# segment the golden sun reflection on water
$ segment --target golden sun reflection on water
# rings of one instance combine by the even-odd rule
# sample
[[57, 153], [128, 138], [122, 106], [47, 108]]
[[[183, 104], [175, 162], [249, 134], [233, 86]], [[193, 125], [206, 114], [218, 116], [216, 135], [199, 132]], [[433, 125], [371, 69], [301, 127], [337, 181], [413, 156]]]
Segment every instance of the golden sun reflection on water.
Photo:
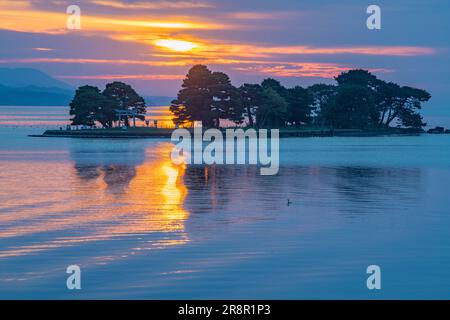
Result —
[[[182, 178], [185, 170], [184, 166], [176, 166], [169, 158], [146, 163], [136, 168], [136, 175], [127, 188], [123, 196], [126, 200], [128, 204], [128, 211], [132, 214], [140, 217], [140, 223], [127, 225], [127, 229], [117, 226], [107, 232], [120, 233], [167, 232], [175, 232], [184, 231], [184, 221], [188, 218], [189, 214], [182, 208], [183, 202], [187, 193], [187, 189], [183, 184]], [[172, 145], [167, 144], [157, 151], [166, 157], [172, 149]]]
[[[184, 224], [190, 214], [182, 207], [187, 193], [187, 188], [183, 185], [184, 166], [174, 165], [170, 158], [171, 144], [165, 143], [152, 146], [143, 151], [143, 162], [135, 164], [123, 164], [95, 162], [86, 164], [78, 158], [78, 152], [71, 156], [73, 161], [39, 162], [32, 165], [23, 163], [14, 166], [14, 172], [9, 171], [8, 175], [15, 178], [15, 184], [9, 178], [8, 193], [0, 181], [0, 199], [5, 201], [0, 204], [0, 239], [23, 237], [26, 241], [13, 241], [22, 245], [10, 247], [0, 247], [0, 258], [23, 255], [70, 246], [85, 245], [97, 241], [113, 240], [119, 237], [129, 237], [130, 241], [127, 248], [121, 248], [121, 252], [116, 256], [123, 256], [123, 252], [138, 251], [183, 244], [189, 241]], [[0, 168], [6, 163], [0, 161]]]

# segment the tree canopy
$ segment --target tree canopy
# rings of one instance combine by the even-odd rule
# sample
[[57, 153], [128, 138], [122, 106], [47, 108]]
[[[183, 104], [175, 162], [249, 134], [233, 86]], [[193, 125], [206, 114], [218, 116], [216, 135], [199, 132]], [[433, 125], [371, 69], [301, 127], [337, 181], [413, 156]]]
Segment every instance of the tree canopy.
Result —
[[[145, 114], [146, 110], [144, 99], [138, 95], [132, 87], [122, 82], [114, 82], [106, 85], [106, 89], [102, 92], [96, 87], [87, 85], [78, 88], [70, 105], [70, 113], [73, 117], [71, 120], [73, 125], [82, 125], [93, 126], [97, 122], [106, 127], [112, 127], [114, 122], [118, 120], [116, 113], [116, 109], [127, 110], [133, 110], [140, 114]], [[136, 116], [143, 120], [144, 116]], [[128, 118], [126, 122], [128, 125]]]
[[230, 79], [225, 73], [219, 72], [211, 72], [205, 65], [197, 65], [190, 69], [184, 81], [176, 99], [172, 103], [170, 109], [174, 115], [174, 124], [181, 125], [196, 121], [201, 121], [206, 127], [220, 127], [220, 119], [226, 119], [238, 123], [242, 122], [243, 116], [243, 104], [240, 91], [232, 85]]
[[96, 87], [86, 85], [78, 88], [76, 91], [75, 96], [70, 104], [70, 113], [73, 117], [71, 120], [73, 125], [82, 125], [93, 126], [96, 121], [100, 122], [103, 126], [110, 127], [114, 118], [114, 109], [117, 105], [99, 92], [101, 91]]
[[[145, 100], [140, 96], [137, 93], [131, 86], [122, 82], [116, 82], [118, 81], [107, 84], [105, 90], [101, 93], [111, 101], [114, 101], [120, 110], [125, 110], [134, 111], [138, 114], [137, 118], [144, 120], [146, 116], [143, 116], [146, 112]], [[126, 120], [126, 124], [128, 125], [128, 118], [132, 118], [129, 116]]]
[[174, 115], [174, 124], [183, 125], [196, 121], [201, 121], [205, 127], [219, 127], [221, 118], [239, 124], [244, 122], [251, 127], [277, 127], [311, 125], [328, 126], [335, 128], [362, 128], [360, 129], [387, 127], [396, 124], [405, 127], [422, 128], [425, 124], [419, 112], [423, 104], [431, 98], [430, 94], [424, 90], [403, 86], [390, 82], [385, 82], [366, 70], [356, 69], [341, 73], [335, 79], [337, 84], [316, 84], [306, 88], [299, 86], [285, 88], [278, 80], [271, 78], [264, 79], [260, 84], [244, 84], [237, 88], [232, 85], [228, 76], [221, 72], [213, 72], [203, 65], [196, 65], [190, 69], [175, 100], [170, 109]]
[[[173, 114], [173, 122], [177, 125], [187, 125], [200, 120], [204, 126], [219, 128], [223, 120], [239, 125], [243, 123], [251, 127], [269, 127], [274, 128], [310, 125], [347, 129], [357, 128], [364, 129], [389, 127], [393, 125], [412, 128], [421, 128], [426, 125], [420, 112], [424, 103], [432, 97], [424, 90], [381, 80], [367, 70], [356, 69], [341, 73], [335, 78], [336, 84], [315, 84], [305, 88], [298, 85], [287, 89], [278, 80], [271, 78], [264, 79], [260, 84], [245, 83], [238, 88], [233, 85], [228, 75], [222, 72], [213, 72], [204, 65], [195, 65], [188, 72], [176, 99], [171, 102], [170, 110]], [[116, 109], [136, 112], [138, 118], [144, 120], [146, 111], [145, 101], [130, 85], [120, 82], [112, 82], [102, 91], [96, 87], [87, 85], [78, 88], [70, 105], [71, 120], [73, 125], [86, 125], [91, 126], [98, 122], [105, 127], [112, 127], [117, 118]], [[131, 115], [124, 120], [127, 126]]]

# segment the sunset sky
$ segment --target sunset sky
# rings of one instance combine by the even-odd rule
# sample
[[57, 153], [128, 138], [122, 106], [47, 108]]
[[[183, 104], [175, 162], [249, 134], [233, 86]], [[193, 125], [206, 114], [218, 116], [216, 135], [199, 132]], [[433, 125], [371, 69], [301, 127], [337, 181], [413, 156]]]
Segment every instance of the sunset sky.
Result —
[[[75, 86], [88, 83], [100, 86], [111, 80], [118, 80], [133, 84], [141, 94], [175, 96], [183, 77], [192, 65], [198, 63], [206, 64], [212, 69], [227, 72], [236, 86], [246, 82], [258, 82], [269, 76], [277, 78], [287, 86], [300, 85], [305, 86], [319, 82], [331, 83], [334, 75], [351, 68], [362, 68], [371, 70], [383, 79], [426, 89], [433, 97], [424, 114], [435, 123], [450, 124], [450, 57], [449, 53], [450, 1], [418, 0], [376, 1], [382, 10], [382, 29], [373, 31], [366, 28], [368, 2], [353, 0], [332, 1], [328, 0], [305, 1], [301, 0], [219, 0], [141, 1], [107, 0], [76, 1], [52, 0], [0, 1], [0, 67], [33, 67]], [[81, 30], [68, 30], [66, 9], [71, 3], [81, 7]]]

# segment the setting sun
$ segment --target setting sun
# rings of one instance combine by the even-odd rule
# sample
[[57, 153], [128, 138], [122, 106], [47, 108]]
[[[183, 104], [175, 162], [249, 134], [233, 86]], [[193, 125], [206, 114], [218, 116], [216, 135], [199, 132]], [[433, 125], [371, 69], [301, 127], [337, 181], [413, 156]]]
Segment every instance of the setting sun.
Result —
[[362, 1], [302, 0], [0, 0], [0, 301], [140, 301], [152, 313], [187, 319], [244, 318], [281, 318], [284, 312], [299, 314], [304, 301], [442, 300], [450, 300], [450, 199], [446, 190], [450, 183], [450, 41], [450, 0], [432, 0], [428, 7], [425, 0]]
[[199, 45], [195, 43], [187, 41], [179, 40], [160, 39], [155, 41], [155, 45], [161, 47], [169, 49], [173, 51], [182, 52], [190, 51], [191, 50], [195, 48], [199, 47]]

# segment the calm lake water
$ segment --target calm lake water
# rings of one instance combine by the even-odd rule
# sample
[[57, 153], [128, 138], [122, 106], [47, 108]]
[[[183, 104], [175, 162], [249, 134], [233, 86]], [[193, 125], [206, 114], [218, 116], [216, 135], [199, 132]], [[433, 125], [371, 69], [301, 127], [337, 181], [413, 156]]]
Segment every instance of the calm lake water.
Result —
[[[278, 176], [259, 176], [259, 169], [253, 166], [174, 166], [168, 156], [172, 147], [169, 140], [98, 140], [62, 138], [33, 138], [26, 136], [66, 122], [66, 108], [48, 108], [0, 107], [0, 298], [168, 298], [172, 299], [217, 298], [288, 298], [450, 298], [450, 135], [440, 136], [427, 135], [402, 137], [336, 138], [293, 138], [281, 140], [280, 169]], [[69, 291], [66, 287], [66, 267], [74, 263], [82, 268], [82, 291]], [[382, 291], [369, 291], [366, 286], [366, 267], [373, 264], [380, 265], [382, 273]], [[288, 197], [293, 203], [287, 206]]]

